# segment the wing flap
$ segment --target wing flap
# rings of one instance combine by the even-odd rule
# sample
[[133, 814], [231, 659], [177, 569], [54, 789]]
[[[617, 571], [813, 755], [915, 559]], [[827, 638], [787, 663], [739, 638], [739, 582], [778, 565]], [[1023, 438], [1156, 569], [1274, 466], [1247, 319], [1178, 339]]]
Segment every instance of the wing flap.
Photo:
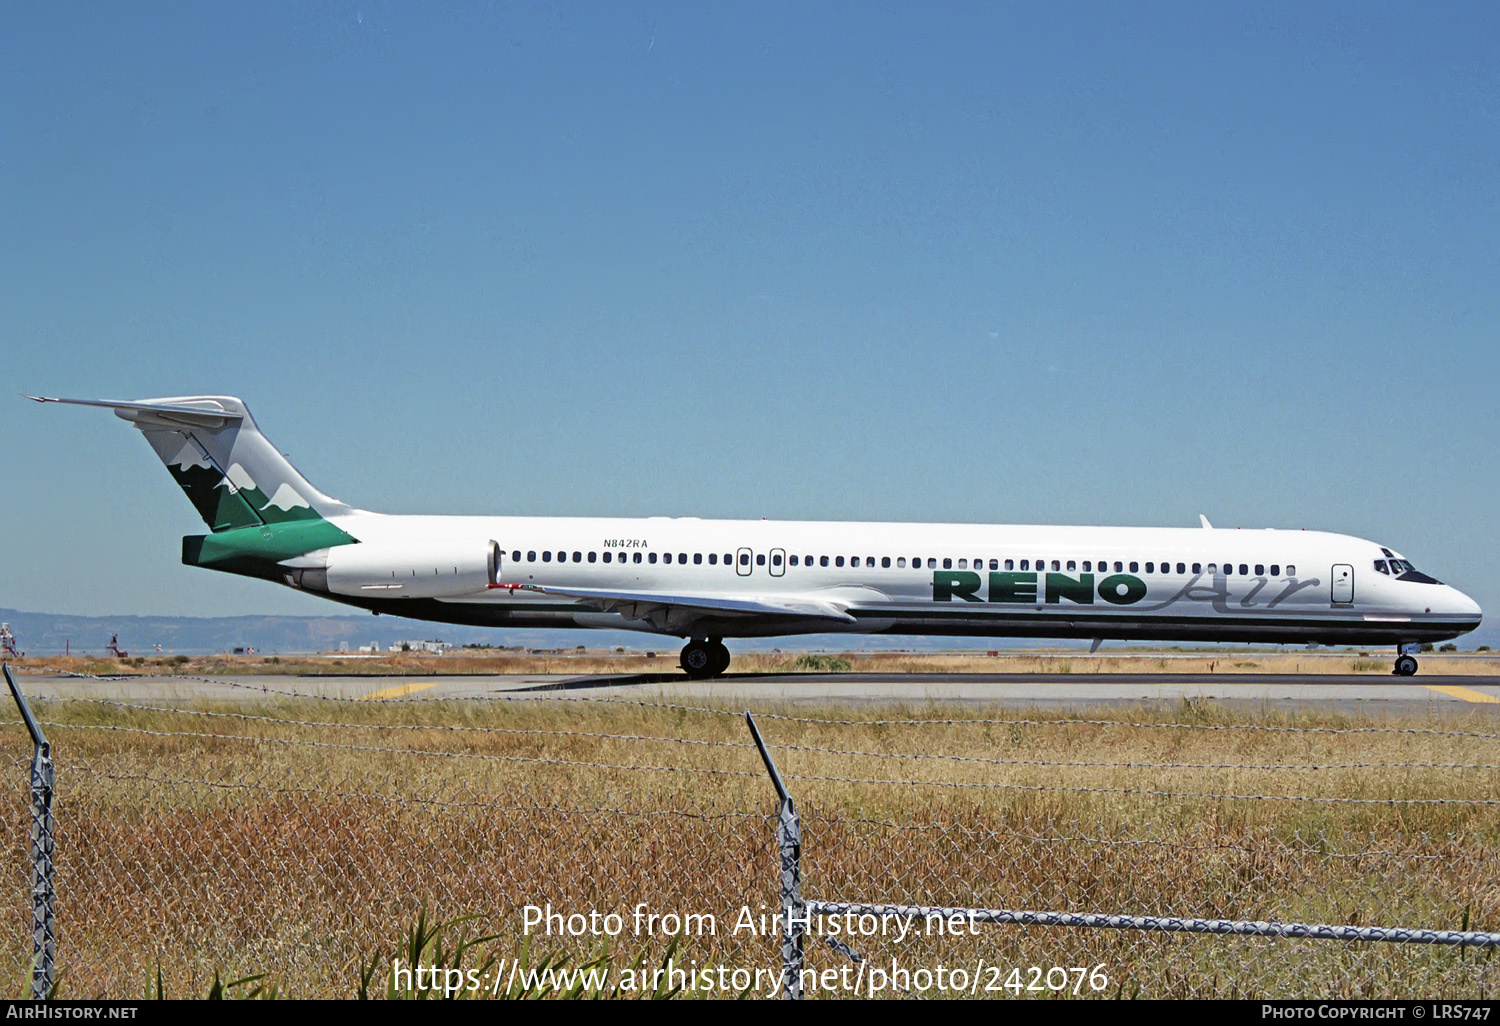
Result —
[[724, 615], [802, 620], [812, 619], [844, 624], [856, 623], [856, 619], [832, 602], [797, 596], [758, 597], [752, 598], [699, 595], [678, 595], [656, 592], [637, 592], [590, 588], [524, 584], [520, 589], [544, 594], [581, 599], [598, 605], [602, 611], [619, 613], [627, 618], [654, 621], [666, 618], [687, 618]]

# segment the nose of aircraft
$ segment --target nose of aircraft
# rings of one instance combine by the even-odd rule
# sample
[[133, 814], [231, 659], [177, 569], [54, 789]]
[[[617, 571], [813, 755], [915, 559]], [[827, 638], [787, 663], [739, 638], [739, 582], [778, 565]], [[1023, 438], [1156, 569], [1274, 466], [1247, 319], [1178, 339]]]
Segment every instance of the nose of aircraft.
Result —
[[1446, 587], [1448, 592], [1446, 605], [1452, 612], [1451, 614], [1461, 619], [1472, 620], [1474, 628], [1478, 626], [1482, 619], [1482, 611], [1477, 603], [1468, 596], [1454, 588]]

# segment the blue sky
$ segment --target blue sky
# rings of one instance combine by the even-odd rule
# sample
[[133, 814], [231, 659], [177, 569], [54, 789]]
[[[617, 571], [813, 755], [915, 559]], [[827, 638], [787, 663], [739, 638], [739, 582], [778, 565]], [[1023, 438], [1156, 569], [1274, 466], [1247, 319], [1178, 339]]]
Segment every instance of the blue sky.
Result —
[[[1375, 537], [1499, 609], [1493, 534], [1500, 296], [1500, 9], [1494, 5], [996, 4], [516, 4], [10, 4], [0, 16], [0, 305], [9, 390], [118, 399], [208, 391], [242, 395], [272, 439], [323, 489], [357, 505], [394, 512], [656, 515], [1189, 525], [1311, 527]], [[203, 528], [142, 439], [108, 414], [0, 399], [6, 482], [0, 606], [93, 614], [315, 612], [334, 608], [272, 586], [179, 567], [179, 537]]]

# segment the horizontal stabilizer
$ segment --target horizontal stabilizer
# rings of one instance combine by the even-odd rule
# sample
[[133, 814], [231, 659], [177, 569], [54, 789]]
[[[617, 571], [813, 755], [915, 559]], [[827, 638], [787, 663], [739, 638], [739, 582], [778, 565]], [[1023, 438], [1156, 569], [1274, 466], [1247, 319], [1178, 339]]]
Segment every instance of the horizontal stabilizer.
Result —
[[236, 397], [219, 395], [191, 395], [125, 401], [77, 399], [27, 395], [34, 402], [107, 408], [139, 429], [213, 532], [322, 520], [351, 511], [349, 507], [314, 488], [260, 432], [244, 403]]
[[146, 417], [159, 416], [162, 420], [186, 425], [216, 428], [244, 418], [242, 413], [224, 408], [211, 400], [191, 404], [166, 402], [91, 400], [25, 395], [24, 397], [40, 403], [53, 403], [110, 408], [127, 420], [138, 421]]

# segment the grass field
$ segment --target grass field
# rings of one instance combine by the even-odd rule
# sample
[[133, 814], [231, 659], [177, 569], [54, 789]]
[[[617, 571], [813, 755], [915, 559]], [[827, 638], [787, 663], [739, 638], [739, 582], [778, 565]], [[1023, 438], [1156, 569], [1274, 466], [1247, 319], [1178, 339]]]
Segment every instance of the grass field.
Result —
[[[265, 972], [284, 992], [304, 997], [353, 994], [362, 962], [394, 945], [424, 905], [440, 916], [472, 915], [502, 953], [516, 949], [526, 903], [573, 911], [713, 913], [719, 933], [681, 938], [680, 960], [776, 969], [776, 938], [729, 931], [744, 905], [757, 915], [777, 902], [772, 792], [739, 715], [617, 702], [346, 702], [290, 699], [262, 704], [155, 711], [80, 700], [41, 706], [58, 765], [59, 947], [66, 996], [138, 996], [159, 966], [171, 994], [204, 993], [213, 977]], [[1189, 701], [1170, 711], [1112, 710], [1094, 724], [1038, 712], [992, 721], [952, 708], [757, 714], [804, 818], [804, 894], [820, 899], [1500, 930], [1500, 820], [1490, 802], [1500, 802], [1494, 719], [1479, 711], [1409, 720], [1272, 712], [1248, 715]], [[1149, 995], [1478, 996], [1500, 978], [1484, 953], [1427, 947], [991, 927], [977, 937], [850, 940], [868, 958], [905, 965], [1106, 965], [1113, 993]], [[27, 743], [11, 728], [7, 824], [23, 832]], [[533, 937], [532, 950], [583, 959], [600, 952], [601, 938]], [[11, 922], [25, 921], [24, 834], [12, 832]], [[661, 956], [668, 938], [625, 935], [609, 942], [618, 957]], [[814, 944], [809, 964], [836, 968], [844, 957]], [[25, 954], [13, 933], [11, 979], [24, 978]]]
[[[1166, 649], [1090, 654], [1082, 651], [1002, 651], [993, 656], [984, 653], [736, 652], [730, 673], [856, 672], [861, 673], [1143, 673], [1242, 674], [1246, 673], [1390, 675], [1395, 656], [1385, 650], [1281, 651], [1198, 651]], [[296, 674], [370, 675], [671, 673], [678, 671], [678, 652], [669, 646], [654, 654], [588, 651], [545, 654], [492, 650], [462, 650], [442, 655], [388, 653], [375, 656], [332, 654], [300, 656], [152, 656], [112, 659], [55, 656], [14, 660], [12, 665], [23, 672], [68, 672], [107, 675], [141, 673], [182, 673], [211, 675]], [[1500, 675], [1500, 657], [1487, 654], [1452, 655], [1433, 653], [1420, 656], [1422, 675]]]

